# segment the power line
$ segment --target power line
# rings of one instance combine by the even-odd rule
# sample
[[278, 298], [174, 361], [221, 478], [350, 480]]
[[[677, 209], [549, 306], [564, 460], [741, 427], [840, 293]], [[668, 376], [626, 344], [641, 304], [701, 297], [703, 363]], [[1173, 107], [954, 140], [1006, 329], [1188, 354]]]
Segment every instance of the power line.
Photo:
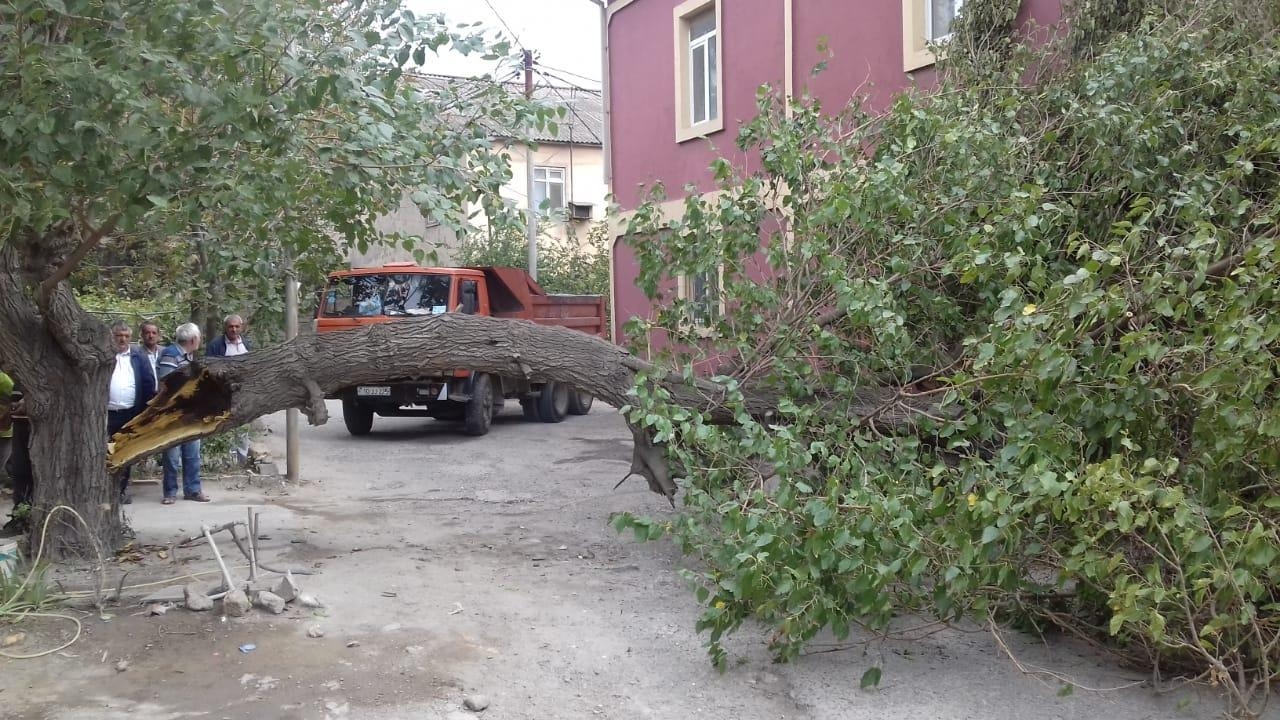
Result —
[[[585, 130], [597, 140], [603, 142], [596, 132], [592, 128], [592, 124], [585, 119], [579, 112], [574, 102], [570, 98], [566, 98], [559, 88], [549, 83], [546, 87], [550, 88], [554, 93], [562, 99], [572, 115], [581, 123]], [[548, 78], [554, 77], [543, 71], [539, 71], [543, 76]], [[582, 88], [577, 88], [571, 85], [574, 89], [583, 90]]]
[[519, 38], [518, 34], [513, 30], [494, 6], [490, 0], [484, 0], [485, 3], [502, 25], [511, 35], [517, 45], [523, 50], [525, 49]]
[[[602, 84], [600, 80], [562, 69], [548, 66], [543, 63], [539, 63], [542, 67], [555, 72], [571, 76], [596, 85]], [[560, 78], [562, 82], [566, 82], [567, 84], [579, 87], [576, 83]], [[584, 88], [584, 90], [596, 90], [593, 88]]]

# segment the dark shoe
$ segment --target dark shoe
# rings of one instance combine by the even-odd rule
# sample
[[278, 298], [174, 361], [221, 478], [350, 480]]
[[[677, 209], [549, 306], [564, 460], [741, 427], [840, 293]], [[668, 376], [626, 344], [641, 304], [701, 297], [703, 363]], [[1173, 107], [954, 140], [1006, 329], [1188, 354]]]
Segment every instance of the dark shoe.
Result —
[[125, 505], [132, 504], [133, 500], [131, 494], [127, 492], [122, 492], [120, 496], [120, 504]]
[[184, 495], [184, 499], [203, 503], [211, 502], [211, 498], [210, 498], [202, 492], [196, 494]]
[[172, 496], [165, 496], [162, 500], [162, 505], [173, 505], [176, 501], [176, 497]]

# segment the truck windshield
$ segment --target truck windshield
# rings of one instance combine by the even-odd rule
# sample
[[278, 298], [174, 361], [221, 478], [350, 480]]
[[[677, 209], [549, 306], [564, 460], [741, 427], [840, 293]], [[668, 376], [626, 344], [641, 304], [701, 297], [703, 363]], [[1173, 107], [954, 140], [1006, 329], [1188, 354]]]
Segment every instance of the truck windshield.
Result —
[[451, 278], [446, 275], [406, 274], [375, 274], [346, 276], [331, 279], [326, 289], [320, 313], [321, 317], [367, 317], [440, 314], [447, 312]]

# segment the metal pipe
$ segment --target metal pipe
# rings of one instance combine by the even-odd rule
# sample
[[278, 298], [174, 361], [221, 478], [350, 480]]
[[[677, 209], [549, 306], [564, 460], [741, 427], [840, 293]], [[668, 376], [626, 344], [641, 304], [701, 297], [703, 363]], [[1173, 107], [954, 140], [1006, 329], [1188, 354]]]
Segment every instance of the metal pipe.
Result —
[[224, 580], [226, 581], [228, 589], [234, 589], [236, 586], [234, 581], [212, 536], [208, 527], [204, 526], [202, 531], [210, 546], [217, 562], [223, 574]]

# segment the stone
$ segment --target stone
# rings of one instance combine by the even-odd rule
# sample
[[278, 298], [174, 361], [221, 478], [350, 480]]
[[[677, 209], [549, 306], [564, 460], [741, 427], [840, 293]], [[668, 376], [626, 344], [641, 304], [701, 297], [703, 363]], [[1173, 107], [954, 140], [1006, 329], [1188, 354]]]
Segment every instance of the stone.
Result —
[[248, 614], [251, 608], [251, 604], [246, 594], [242, 590], [236, 589], [232, 589], [223, 599], [223, 610], [226, 615], [233, 617], [242, 617]]
[[279, 467], [277, 463], [268, 461], [261, 461], [258, 465], [258, 475], [266, 477], [278, 477], [282, 475]]
[[297, 600], [299, 604], [309, 608], [321, 608], [323, 605], [320, 600], [313, 595], [304, 593], [298, 595]]
[[214, 604], [200, 585], [190, 584], [183, 588], [183, 600], [185, 607], [189, 610], [198, 612], [211, 610]]
[[255, 598], [255, 604], [260, 607], [269, 611], [274, 614], [281, 614], [286, 609], [286, 603], [284, 599], [272, 592], [268, 591], [261, 591], [256, 594]]
[[282, 598], [286, 603], [295, 601], [300, 593], [300, 589], [296, 581], [290, 572], [286, 572], [272, 590], [274, 594]]
[[463, 706], [468, 710], [474, 712], [482, 712], [489, 707], [490, 701], [488, 697], [484, 695], [472, 695], [464, 699]]
[[306, 632], [307, 636], [311, 638], [322, 638], [325, 634], [323, 628], [317, 625], [311, 625]]

